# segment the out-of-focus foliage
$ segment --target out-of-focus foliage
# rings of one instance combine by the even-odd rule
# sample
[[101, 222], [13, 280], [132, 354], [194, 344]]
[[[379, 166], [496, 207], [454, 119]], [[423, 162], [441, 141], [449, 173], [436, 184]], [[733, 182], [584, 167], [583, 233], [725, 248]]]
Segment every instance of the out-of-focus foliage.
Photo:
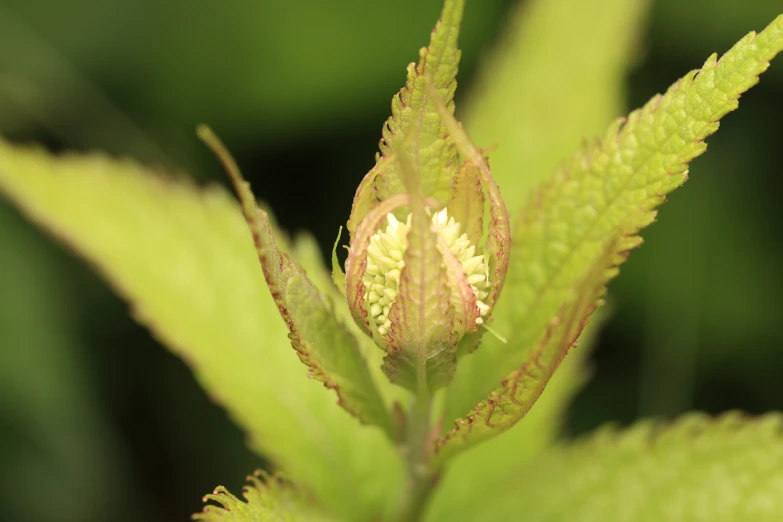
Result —
[[384, 493], [401, 481], [392, 447], [379, 430], [366, 429], [337, 406], [333, 396], [316, 381], [306, 379], [306, 369], [288, 346], [287, 330], [264, 283], [244, 220], [235, 202], [221, 189], [200, 191], [188, 183], [154, 175], [130, 161], [116, 161], [100, 155], [53, 158], [40, 149], [17, 149], [0, 141], [0, 186], [7, 195], [22, 202], [26, 214], [94, 263], [111, 285], [130, 302], [134, 316], [191, 365], [203, 385], [248, 433], [251, 444], [285, 468], [297, 483], [314, 491], [323, 502], [347, 519], [361, 520], [383, 510]]
[[[769, 61], [783, 49], [783, 15], [758, 34], [750, 33], [719, 59], [714, 53], [699, 70], [693, 70], [662, 94], [655, 96], [640, 109], [611, 125], [605, 135], [574, 155], [556, 170], [554, 176], [536, 193], [514, 223], [513, 252], [505, 293], [497, 309], [498, 323], [509, 331], [509, 346], [488, 340], [459, 370], [446, 404], [446, 419], [458, 418], [454, 428], [443, 437], [443, 452], [456, 451], [455, 445], [472, 443], [511, 426], [529, 410], [580, 331], [606, 281], [617, 273], [611, 269], [623, 262], [628, 251], [642, 243], [638, 233], [655, 219], [655, 208], [663, 202], [667, 194], [687, 180], [688, 163], [707, 149], [704, 140], [718, 129], [720, 119], [738, 106], [738, 97], [758, 82], [758, 76], [769, 67]], [[484, 400], [488, 387], [506, 377], [502, 384]]]
[[[615, 5], [611, 0], [605, 3], [599, 23], [604, 25], [600, 31], [583, 22], [590, 9], [587, 3], [576, 0], [529, 1], [511, 10], [512, 17], [505, 22], [507, 32], [482, 70], [476, 85], [471, 87], [464, 118], [467, 129], [479, 146], [500, 145], [492, 153], [493, 175], [501, 186], [506, 204], [512, 216], [518, 212], [537, 183], [544, 179], [563, 158], [563, 151], [573, 149], [584, 136], [598, 134], [621, 110], [625, 70], [640, 42], [638, 31], [647, 9], [644, 2]], [[456, 518], [463, 509], [499, 486], [498, 482], [508, 471], [517, 469], [555, 436], [571, 398], [585, 379], [584, 361], [591, 344], [589, 335], [583, 334], [578, 350], [573, 350], [558, 371], [534, 409], [512, 429], [456, 457], [442, 481], [431, 509], [431, 517]], [[569, 124], [547, 125], [558, 116]], [[468, 475], [474, 478], [470, 483], [459, 478]], [[521, 98], [526, 103], [508, 103]], [[542, 83], [539, 78], [551, 79]], [[500, 324], [502, 329], [512, 326]]]
[[[623, 431], [607, 427], [577, 442], [559, 445], [545, 451], [528, 465], [505, 477], [506, 487], [497, 487], [481, 500], [463, 508], [458, 519], [491, 522], [514, 520], [524, 513], [524, 520], [532, 522], [588, 521], [685, 522], [734, 522], [741, 521], [774, 522], [780, 520], [783, 503], [780, 493], [783, 483], [783, 418], [775, 413], [753, 420], [737, 414], [726, 414], [716, 419], [690, 413], [669, 426], [644, 421]], [[455, 518], [439, 518], [445, 522]], [[512, 488], [511, 484], [526, 484]]]
[[[101, 406], [91, 389], [94, 385], [83, 349], [78, 345], [82, 337], [75, 327], [75, 310], [69, 304], [66, 285], [59, 280], [57, 261], [63, 261], [40, 238], [30, 234], [26, 225], [5, 206], [0, 211], [0, 227], [5, 241], [14, 248], [3, 248], [0, 263], [0, 365], [2, 372], [0, 383], [0, 484], [4, 493], [3, 504], [4, 516], [11, 520], [46, 520], [52, 518], [51, 503], [58, 505], [58, 518], [66, 522], [97, 521], [113, 514], [115, 509], [130, 501], [126, 474], [128, 467], [115, 434], [104, 418]], [[49, 500], [42, 504], [39, 497], [44, 490]]]
[[[532, 190], [549, 177], [557, 165], [587, 137], [596, 135], [623, 111], [625, 80], [629, 65], [639, 53], [644, 16], [648, 13], [648, 1], [604, 0], [597, 2], [579, 2], [572, 0], [533, 0], [521, 3], [512, 10], [513, 17], [507, 21], [504, 36], [482, 67], [475, 85], [470, 87], [466, 110], [462, 112], [466, 127], [477, 144], [484, 147], [498, 146], [491, 154], [492, 173], [503, 190], [504, 199], [511, 215], [515, 217], [529, 197]], [[591, 18], [598, 11], [602, 16]]]
[[332, 519], [315, 510], [306, 496], [301, 494], [288, 485], [274, 478], [259, 478], [252, 476], [247, 479], [251, 483], [243, 488], [244, 501], [232, 494], [222, 487], [217, 487], [212, 494], [205, 496], [205, 501], [210, 501], [220, 505], [211, 504], [207, 505], [202, 513], [194, 515], [193, 520], [203, 522], [327, 522]]
[[[373, 94], [398, 85], [401, 68], [388, 66], [413, 61], [423, 35], [429, 33], [441, 3], [399, 0], [393, 4], [348, 0], [326, 3], [315, 0], [302, 0], [294, 6], [272, 1], [248, 2], [233, 0], [221, 3], [176, 1], [77, 0], [58, 4], [44, 1], [4, 0], [0, 3], [0, 49], [15, 49], [0, 56], [0, 111], [5, 114], [0, 129], [25, 129], [30, 119], [42, 121], [61, 137], [79, 145], [142, 153], [146, 156], [173, 155], [181, 161], [193, 153], [192, 129], [199, 121], [209, 121], [231, 143], [266, 147], [297, 139], [297, 132], [322, 133], [336, 120], [344, 124], [361, 119], [366, 110], [373, 111]], [[469, 41], [486, 42], [506, 0], [489, 0], [473, 11], [464, 30]], [[134, 120], [126, 118], [111, 101], [125, 98], [137, 108]], [[478, 45], [467, 45], [468, 61], [476, 60]]]
[[[370, 166], [380, 124], [404, 73], [400, 64], [414, 60], [440, 4], [415, 1], [416, 9], [390, 11], [370, 2], [300, 3], [214, 4], [78, 1], [56, 6], [44, 1], [0, 0], [0, 128], [18, 137], [60, 145], [98, 147], [199, 168], [204, 163], [191, 129], [197, 120], [210, 121], [234, 145], [243, 163], [268, 188], [259, 195], [270, 202], [285, 226], [314, 228], [321, 246], [330, 245], [349, 208], [350, 191]], [[28, 495], [9, 494], [3, 503], [31, 521], [63, 519], [67, 504], [74, 520], [99, 520], [178, 519], [199, 508], [196, 498], [215, 484], [215, 463], [222, 462], [219, 483], [238, 479], [249, 469], [241, 441], [174, 360], [160, 356], [148, 338], [124, 318], [124, 309], [82, 269], [47, 245], [27, 251], [20, 245], [41, 243], [40, 236], [3, 205], [7, 219], [0, 223], [0, 309], [0, 369], [17, 373], [7, 397], [27, 397], [36, 383], [56, 388], [61, 407], [38, 407], [33, 395], [25, 412], [39, 412], [28, 430], [16, 414], [1, 414], [0, 460], [32, 478], [27, 482], [4, 482]], [[783, 363], [779, 305], [781, 242], [775, 224], [783, 221], [778, 200], [783, 153], [778, 146], [782, 92], [778, 66], [712, 140], [710, 154], [694, 163], [688, 188], [674, 197], [613, 290], [619, 305], [593, 361], [597, 374], [571, 416], [575, 430], [642, 413], [676, 413], [694, 406], [716, 412], [732, 406], [758, 412], [783, 405], [776, 369]], [[593, 41], [615, 49], [622, 60], [587, 69], [582, 78], [560, 78], [536, 94], [542, 96], [594, 82], [612, 95], [584, 100], [584, 134], [592, 135], [620, 110], [629, 49], [637, 48], [629, 98], [637, 106], [714, 51], [727, 48], [751, 28], [760, 29], [780, 11], [776, 0], [740, 3], [729, 0], [686, 3], [662, 0], [652, 5], [650, 33], [632, 23], [621, 34], [638, 40], [638, 45], [616, 45], [599, 29], [613, 17], [585, 10], [578, 28], [594, 33], [568, 49], [576, 64], [591, 64]], [[60, 413], [79, 402], [95, 421], [68, 416], [82, 446], [101, 456], [96, 480], [80, 479], [82, 460], [66, 462], [37, 442], [39, 426], [64, 426]], [[466, 84], [475, 58], [504, 13], [499, 2], [468, 2], [466, 27], [461, 43], [468, 59], [459, 80]], [[564, 147], [525, 146], [533, 137], [511, 148], [500, 142], [495, 169], [505, 153], [519, 148], [537, 167], [517, 173], [520, 188], [546, 176], [577, 144], [578, 135], [557, 134]], [[574, 384], [554, 380], [541, 402], [520, 425], [491, 442], [536, 449], [556, 431], [545, 407], [547, 396]], [[454, 469], [464, 461], [486, 492], [494, 490], [480, 473], [495, 454], [480, 447], [461, 455]], [[6, 268], [10, 258], [40, 283], [41, 295], [29, 309], [20, 305], [30, 283]], [[187, 487], [141, 488], [174, 469], [194, 482]], [[522, 113], [545, 121], [558, 105], [533, 97]], [[41, 503], [28, 485], [36, 480], [70, 504]], [[94, 423], [110, 449], [99, 453], [88, 432]], [[59, 461], [74, 479], [53, 480], [48, 470]], [[285, 194], [304, 185], [311, 189], [294, 203]], [[495, 141], [475, 125], [478, 144], [485, 147]], [[132, 507], [113, 500], [112, 491], [133, 496]], [[99, 515], [93, 499], [103, 499], [111, 515]], [[247, 14], [253, 10], [273, 9], [276, 18]], [[47, 262], [52, 284], [34, 268]], [[316, 61], [312, 78], [300, 64]], [[66, 376], [71, 365], [84, 375], [72, 379]], [[526, 425], [536, 434], [514, 439]], [[70, 364], [47, 354], [59, 349]], [[546, 42], [544, 30], [527, 43]], [[220, 453], [211, 463], [202, 455]], [[473, 104], [466, 123], [475, 121]], [[527, 196], [513, 194], [521, 206]], [[269, 83], [270, 70], [281, 73]]]

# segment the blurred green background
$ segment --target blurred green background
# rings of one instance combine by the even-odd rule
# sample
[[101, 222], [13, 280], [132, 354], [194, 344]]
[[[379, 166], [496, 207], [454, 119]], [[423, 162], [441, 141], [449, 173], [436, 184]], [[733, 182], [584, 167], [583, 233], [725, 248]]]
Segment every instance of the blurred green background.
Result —
[[[312, 229], [323, 248], [330, 248], [338, 227], [346, 221], [355, 187], [371, 165], [392, 95], [403, 85], [405, 64], [416, 59], [441, 8], [438, 0], [299, 2], [168, 0], [0, 0], [0, 132], [15, 140], [42, 142], [54, 149], [101, 149], [188, 171], [202, 179], [224, 182], [214, 161], [194, 136], [198, 122], [210, 123], [233, 150], [260, 197], [269, 202], [286, 229]], [[245, 475], [264, 463], [245, 449], [242, 435], [204, 394], [186, 368], [130, 319], [127, 308], [89, 268], [28, 224], [8, 203], [0, 201], [0, 496], [4, 521], [181, 521], [201, 508], [200, 497], [219, 483], [238, 491]], [[777, 63], [710, 140], [709, 153], [693, 162], [690, 182], [673, 195], [612, 288], [612, 313], [591, 359], [594, 377], [573, 405], [568, 430], [577, 434], [607, 421], [629, 422], [640, 416], [673, 415], [693, 408], [715, 413], [734, 407], [753, 413], [783, 408], [781, 298], [783, 288], [780, 193], [783, 170], [780, 123], [783, 112], [783, 64]], [[627, 83], [627, 106], [635, 108], [716, 51], [723, 52], [751, 29], [760, 30], [781, 11], [780, 0], [659, 1], [653, 4]], [[501, 29], [512, 0], [468, 1], [462, 44], [465, 57], [459, 80], [465, 87]]]

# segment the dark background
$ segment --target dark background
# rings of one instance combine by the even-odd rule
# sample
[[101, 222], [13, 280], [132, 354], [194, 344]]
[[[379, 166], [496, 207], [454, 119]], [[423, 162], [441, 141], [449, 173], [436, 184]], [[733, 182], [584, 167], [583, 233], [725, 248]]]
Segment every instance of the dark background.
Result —
[[[16, 140], [43, 142], [54, 149], [100, 149], [190, 171], [202, 179], [223, 182], [220, 171], [192, 131], [198, 122], [210, 123], [232, 149], [260, 197], [268, 201], [286, 229], [311, 229], [324, 248], [330, 248], [338, 227], [346, 221], [355, 187], [371, 165], [392, 95], [403, 85], [405, 64], [416, 59], [441, 8], [437, 0], [380, 2], [362, 0], [275, 2], [263, 1], [0, 0], [0, 132]], [[219, 483], [238, 491], [245, 475], [264, 463], [244, 448], [242, 435], [204, 394], [185, 367], [130, 319], [125, 305], [83, 264], [24, 221], [16, 210], [0, 200], [0, 503], [5, 521], [180, 521], [201, 508], [200, 497]], [[781, 298], [783, 287], [781, 225], [783, 63], [776, 63], [711, 139], [708, 154], [692, 163], [691, 180], [672, 196], [611, 289], [613, 313], [592, 356], [593, 379], [574, 404], [567, 429], [577, 434], [608, 421], [629, 422], [641, 416], [674, 415], [693, 408], [715, 413], [736, 407], [751, 413], [783, 408]], [[760, 30], [781, 11], [779, 0], [688, 2], [662, 0], [653, 4], [638, 58], [628, 77], [627, 107], [637, 107], [716, 51], [723, 52], [751, 29]], [[468, 86], [479, 59], [489, 51], [511, 1], [468, 1], [460, 84]]]

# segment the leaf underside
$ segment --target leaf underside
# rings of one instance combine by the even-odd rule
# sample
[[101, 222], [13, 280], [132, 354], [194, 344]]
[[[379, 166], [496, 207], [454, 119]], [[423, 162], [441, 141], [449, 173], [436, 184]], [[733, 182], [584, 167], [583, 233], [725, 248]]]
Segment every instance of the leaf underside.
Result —
[[[506, 292], [495, 310], [500, 324], [516, 325], [505, 346], [488, 337], [481, 348], [461, 362], [446, 401], [446, 420], [464, 417], [492, 393], [503, 394], [504, 385], [497, 385], [525, 366], [543, 360], [537, 347], [574, 287], [584, 279], [599, 258], [606, 243], [619, 230], [625, 231], [617, 249], [618, 254], [633, 248], [642, 241], [636, 234], [655, 219], [655, 208], [663, 202], [666, 194], [683, 183], [687, 176], [687, 164], [706, 149], [704, 139], [717, 130], [719, 120], [738, 105], [738, 96], [754, 85], [771, 60], [783, 47], [783, 19], [781, 15], [760, 34], [751, 33], [740, 41], [718, 61], [713, 54], [700, 71], [693, 71], [676, 83], [663, 95], [656, 96], [642, 108], [612, 125], [602, 139], [591, 142], [561, 166], [517, 218], [514, 229], [511, 262], [506, 283]], [[543, 359], [557, 364], [558, 358], [543, 354]], [[457, 420], [454, 430], [461, 428], [469, 419]], [[512, 423], [498, 424], [498, 432]], [[463, 445], [473, 443], [469, 438], [460, 440]], [[518, 410], [523, 413], [531, 406], [526, 405]]]
[[490, 522], [516, 520], [523, 514], [525, 522], [586, 522], [591, 521], [666, 522], [778, 522], [783, 518], [783, 415], [769, 414], [753, 420], [738, 413], [729, 413], [716, 418], [692, 413], [669, 425], [645, 420], [624, 431], [608, 427], [574, 443], [562, 444], [547, 450], [528, 465], [505, 477], [506, 487], [496, 488], [463, 512], [464, 519]]

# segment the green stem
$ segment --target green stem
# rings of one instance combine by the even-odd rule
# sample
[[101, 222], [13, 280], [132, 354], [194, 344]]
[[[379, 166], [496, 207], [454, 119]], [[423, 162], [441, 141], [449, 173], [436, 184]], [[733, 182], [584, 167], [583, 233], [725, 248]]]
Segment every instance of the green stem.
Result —
[[418, 373], [418, 389], [408, 412], [405, 443], [402, 448], [405, 458], [407, 470], [407, 476], [401, 503], [397, 515], [392, 519], [397, 522], [418, 522], [421, 518], [428, 499], [436, 481], [436, 477], [432, 474], [429, 467], [432, 447], [430, 443], [431, 425], [432, 398], [427, 387], [424, 366]]

